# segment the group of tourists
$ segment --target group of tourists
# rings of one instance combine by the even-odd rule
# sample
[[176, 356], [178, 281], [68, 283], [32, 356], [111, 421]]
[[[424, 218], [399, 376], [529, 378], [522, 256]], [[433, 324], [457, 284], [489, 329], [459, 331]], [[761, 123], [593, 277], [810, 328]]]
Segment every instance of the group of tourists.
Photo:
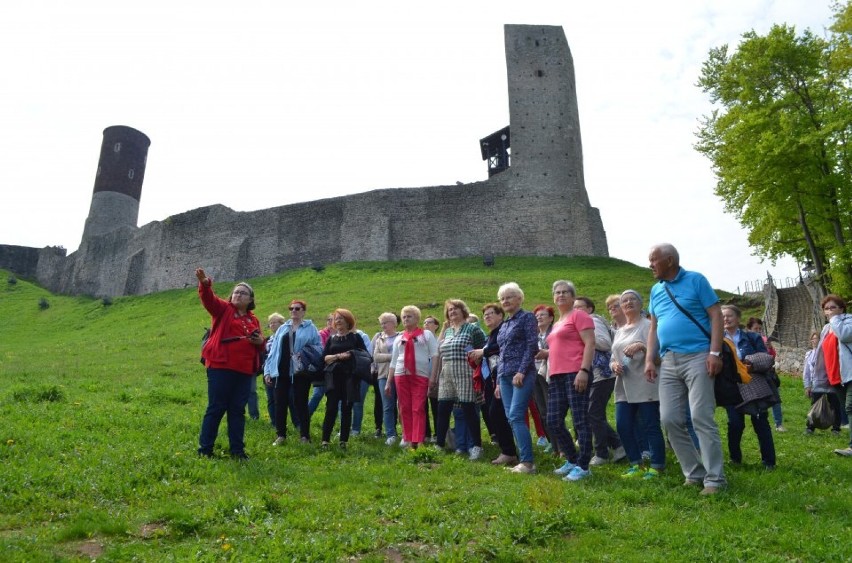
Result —
[[[311, 442], [310, 418], [323, 396], [327, 399], [320, 443], [328, 448], [339, 415], [339, 447], [345, 448], [352, 433], [361, 433], [364, 397], [373, 386], [375, 434], [391, 446], [397, 443], [397, 421], [401, 422], [401, 446], [417, 449], [427, 443], [443, 452], [450, 440], [473, 461], [483, 456], [480, 416], [501, 453], [491, 461], [516, 473], [536, 473], [535, 456], [528, 418], [531, 409], [544, 423], [542, 439], [561, 460], [554, 472], [568, 482], [589, 478], [592, 467], [627, 458], [623, 478], [656, 479], [665, 469], [665, 433], [679, 463], [687, 485], [701, 486], [702, 495], [714, 494], [726, 486], [720, 433], [713, 416], [717, 405], [713, 378], [723, 370], [723, 346], [727, 344], [760, 385], [744, 384], [743, 404], [727, 406], [729, 452], [732, 463], [742, 463], [741, 439], [748, 414], [758, 438], [762, 463], [770, 470], [777, 464], [768, 411], [773, 410], [776, 431], [783, 431], [780, 406], [768, 375], [774, 361], [761, 334], [740, 326], [740, 310], [723, 304], [702, 274], [681, 269], [678, 252], [670, 243], [653, 246], [648, 260], [656, 282], [647, 298], [632, 288], [606, 299], [610, 322], [595, 313], [594, 301], [578, 294], [570, 280], [552, 282], [553, 304], [524, 309], [525, 292], [513, 281], [499, 287], [496, 301], [481, 307], [485, 333], [465, 302], [450, 298], [444, 303], [442, 320], [427, 317], [413, 304], [378, 317], [382, 330], [372, 338], [356, 328], [356, 318], [348, 309], [334, 309], [321, 331], [306, 317], [307, 303], [299, 298], [290, 302], [288, 319], [275, 312], [268, 318], [273, 334], [264, 340], [254, 310], [254, 292], [247, 283], [236, 284], [228, 300], [217, 297], [204, 270], [196, 269], [199, 295], [214, 324], [203, 352], [208, 374], [208, 405], [202, 424], [198, 453], [210, 457], [222, 417], [227, 414], [231, 456], [244, 459], [244, 411], [257, 374], [261, 373], [271, 399], [270, 412], [277, 433], [273, 445], [286, 443], [288, 412], [303, 442]], [[806, 367], [805, 386], [812, 398], [831, 393], [839, 416], [839, 397], [845, 396], [845, 409], [852, 412], [852, 352], [852, 322], [841, 297], [831, 296], [822, 302], [829, 322], [820, 334]], [[615, 396], [615, 429], [607, 422], [607, 404]], [[574, 436], [565, 425], [570, 410]], [[852, 455], [852, 442], [848, 450], [835, 450], [842, 455]], [[449, 430], [455, 416], [456, 432]]]

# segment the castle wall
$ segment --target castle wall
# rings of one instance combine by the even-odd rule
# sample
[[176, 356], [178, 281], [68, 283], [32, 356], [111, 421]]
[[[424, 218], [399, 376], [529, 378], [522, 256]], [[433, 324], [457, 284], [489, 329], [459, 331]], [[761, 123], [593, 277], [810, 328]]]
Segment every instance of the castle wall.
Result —
[[[248, 212], [236, 212], [221, 205], [199, 208], [136, 228], [135, 216], [129, 225], [135, 186], [122, 171], [124, 184], [96, 184], [90, 219], [97, 218], [98, 229], [88, 223], [79, 249], [65, 260], [38, 260], [38, 280], [56, 292], [105, 296], [148, 293], [195, 284], [194, 269], [201, 265], [216, 279], [237, 280], [320, 264], [365, 260], [430, 259], [487, 255], [608, 255], [606, 237], [598, 210], [590, 206], [583, 179], [582, 152], [572, 59], [563, 31], [560, 27], [507, 25], [505, 35], [510, 111], [512, 167], [482, 182], [460, 185], [381, 190]], [[116, 138], [107, 139], [107, 128], [101, 159], [114, 158]], [[114, 218], [111, 229], [103, 229]]]

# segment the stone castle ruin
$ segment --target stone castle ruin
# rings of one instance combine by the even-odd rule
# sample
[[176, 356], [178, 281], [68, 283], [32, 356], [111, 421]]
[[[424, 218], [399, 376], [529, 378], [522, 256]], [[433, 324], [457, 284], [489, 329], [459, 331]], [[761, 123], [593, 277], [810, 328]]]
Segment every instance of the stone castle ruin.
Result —
[[[151, 293], [194, 283], [193, 269], [201, 264], [218, 280], [237, 280], [326, 263], [505, 255], [542, 256], [608, 256], [606, 236], [598, 210], [590, 205], [584, 182], [581, 140], [572, 56], [561, 26], [505, 25], [505, 41], [510, 117], [509, 127], [481, 140], [483, 158], [489, 161], [489, 179], [469, 184], [415, 188], [386, 189], [241, 213], [220, 205], [200, 208], [137, 227], [138, 212], [150, 139], [131, 127], [117, 126], [105, 128], [90, 210], [78, 250], [67, 257], [63, 248], [49, 247], [41, 249], [0, 245], [0, 266], [32, 279], [54, 292], [102, 297]], [[500, 236], [483, 235], [465, 219], [472, 213], [503, 218]], [[295, 224], [287, 218], [295, 216], [323, 217], [322, 221]]]

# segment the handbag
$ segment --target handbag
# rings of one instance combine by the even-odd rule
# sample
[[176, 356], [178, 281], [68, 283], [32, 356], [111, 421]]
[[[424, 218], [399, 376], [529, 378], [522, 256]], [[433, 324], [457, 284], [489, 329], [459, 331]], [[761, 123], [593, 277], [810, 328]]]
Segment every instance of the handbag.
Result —
[[827, 429], [833, 426], [835, 419], [835, 414], [828, 399], [827, 394], [823, 394], [820, 398], [815, 401], [812, 406], [807, 415], [807, 420], [809, 425], [814, 428], [821, 429]]

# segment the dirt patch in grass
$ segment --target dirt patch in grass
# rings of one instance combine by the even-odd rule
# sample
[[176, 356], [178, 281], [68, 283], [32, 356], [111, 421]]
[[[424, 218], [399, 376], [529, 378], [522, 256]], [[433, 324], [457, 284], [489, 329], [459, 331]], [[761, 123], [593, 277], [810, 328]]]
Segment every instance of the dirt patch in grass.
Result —
[[160, 522], [152, 522], [143, 524], [138, 531], [137, 536], [143, 539], [151, 539], [155, 537], [160, 537], [166, 535], [166, 528], [164, 524]]
[[73, 551], [91, 560], [96, 559], [102, 555], [104, 551], [104, 546], [96, 540], [87, 540], [74, 545], [73, 546]]
[[362, 561], [366, 558], [372, 559], [378, 556], [383, 561], [394, 563], [400, 563], [415, 560], [419, 560], [436, 556], [439, 551], [437, 546], [429, 544], [416, 542], [404, 542], [396, 545], [389, 546], [383, 549], [360, 555], [351, 557], [347, 560], [354, 562]]

